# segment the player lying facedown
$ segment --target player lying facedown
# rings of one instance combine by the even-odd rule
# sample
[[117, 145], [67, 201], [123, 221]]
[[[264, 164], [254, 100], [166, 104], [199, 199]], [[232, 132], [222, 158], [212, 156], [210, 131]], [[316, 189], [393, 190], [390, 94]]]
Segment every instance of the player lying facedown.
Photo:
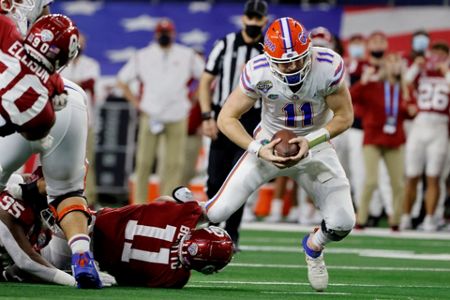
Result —
[[[156, 202], [144, 205], [126, 206], [118, 209], [106, 208], [92, 214], [91, 232], [93, 236], [93, 250], [101, 269], [114, 276], [120, 285], [172, 288], [182, 288], [188, 281], [191, 269], [207, 274], [217, 272], [228, 264], [232, 258], [233, 246], [231, 239], [223, 229], [211, 226], [203, 229], [194, 229], [204, 219], [201, 207], [194, 200], [181, 204], [166, 196], [158, 198]], [[32, 207], [34, 216], [38, 213], [46, 217], [45, 224], [49, 224], [56, 232], [51, 239], [49, 245], [40, 251], [41, 257], [36, 251], [34, 255], [40, 258], [33, 263], [39, 266], [49, 262], [61, 269], [69, 269], [71, 261], [71, 253], [66, 240], [63, 239], [62, 232], [55, 222], [54, 209], [47, 209], [46, 201], [37, 201], [45, 188], [44, 180], [36, 181], [36, 175], [30, 183], [19, 185], [13, 182], [9, 187], [9, 198], [29, 211]], [[8, 268], [8, 273], [17, 274], [17, 267], [36, 276], [31, 265], [22, 265]], [[75, 284], [72, 277], [66, 274], [73, 281], [65, 283], [55, 281], [47, 275], [38, 276], [41, 280], [61, 284]], [[17, 231], [24, 230], [24, 224], [15, 221], [11, 228]], [[31, 244], [30, 240], [22, 237], [21, 242]], [[181, 197], [187, 197], [178, 191], [174, 196]], [[12, 231], [1, 226], [0, 231]], [[50, 237], [48, 234], [45, 241], [46, 245]], [[11, 254], [15, 264], [19, 264]], [[34, 218], [33, 223], [37, 222], [39, 218]], [[14, 276], [7, 276], [8, 281]], [[14, 217], [10, 211], [10, 219]], [[53, 267], [59, 273], [64, 273]], [[107, 278], [110, 283], [112, 278]], [[26, 200], [15, 200], [21, 198]], [[15, 199], [11, 195], [15, 195]]]
[[[55, 112], [64, 108], [67, 102], [67, 95], [62, 78], [57, 71], [77, 55], [79, 46], [78, 41], [78, 30], [69, 18], [61, 15], [48, 15], [38, 20], [30, 29], [24, 40], [22, 38], [11, 17], [16, 14], [5, 14], [5, 10], [0, 9], [0, 64], [3, 70], [0, 75], [0, 136], [6, 136], [19, 131], [27, 140], [38, 140], [47, 136], [55, 121]], [[14, 8], [14, 11], [21, 11]]]

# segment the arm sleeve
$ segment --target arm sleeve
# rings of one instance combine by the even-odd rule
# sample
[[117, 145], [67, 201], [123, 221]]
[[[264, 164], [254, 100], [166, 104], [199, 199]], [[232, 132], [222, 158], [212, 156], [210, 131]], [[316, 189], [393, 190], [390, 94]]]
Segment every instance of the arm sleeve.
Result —
[[2, 222], [0, 222], [0, 238], [3, 245], [15, 263], [20, 269], [33, 275], [47, 282], [50, 282], [62, 285], [74, 286], [76, 283], [74, 278], [68, 274], [60, 270], [55, 268], [51, 268], [41, 264], [35, 261], [29, 256], [27, 254], [16, 241], [6, 225]]
[[225, 48], [226, 48], [226, 44], [225, 39], [224, 39], [217, 41], [214, 47], [209, 56], [205, 67], [205, 71], [213, 75], [218, 75], [221, 67], [221, 63]]
[[256, 99], [260, 98], [260, 96], [257, 91], [257, 90], [252, 82], [252, 76], [253, 78], [251, 71], [252, 67], [251, 66], [252, 64], [250, 60], [246, 65], [243, 71], [240, 76], [239, 85], [244, 94], [245, 94], [251, 98]]
[[326, 94], [329, 95], [335, 93], [344, 82], [345, 67], [344, 62], [341, 56], [336, 53], [333, 54], [337, 57], [333, 59], [333, 62], [331, 70], [330, 68], [331, 73], [328, 80], [326, 88]]

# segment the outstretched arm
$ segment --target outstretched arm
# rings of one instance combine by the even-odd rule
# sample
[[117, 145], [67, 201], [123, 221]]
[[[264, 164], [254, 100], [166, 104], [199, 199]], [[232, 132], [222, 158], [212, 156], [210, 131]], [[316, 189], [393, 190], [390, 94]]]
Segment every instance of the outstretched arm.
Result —
[[8, 212], [0, 209], [0, 240], [6, 250], [18, 268], [44, 281], [62, 285], [75, 286], [76, 284], [75, 279], [68, 274], [56, 268], [44, 259], [40, 254], [35, 251], [27, 238], [23, 229]]

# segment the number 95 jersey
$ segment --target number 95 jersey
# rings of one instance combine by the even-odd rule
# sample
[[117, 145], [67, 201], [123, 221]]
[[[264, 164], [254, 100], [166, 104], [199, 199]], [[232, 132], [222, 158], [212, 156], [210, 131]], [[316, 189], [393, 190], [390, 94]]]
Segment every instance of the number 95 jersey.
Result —
[[240, 77], [240, 89], [248, 96], [255, 99], [261, 98], [263, 104], [261, 125], [266, 138], [270, 138], [276, 131], [287, 128], [293, 131], [299, 136], [303, 136], [324, 126], [332, 117], [332, 112], [325, 101], [325, 97], [335, 92], [343, 82], [345, 70], [342, 58], [335, 52], [329, 49], [320, 47], [311, 47], [311, 69], [300, 89], [294, 94], [289, 86], [278, 81], [273, 75], [268, 61], [264, 54], [256, 56], [248, 62]]
[[116, 209], [106, 208], [98, 212], [94, 227], [94, 255], [99, 262], [100, 269], [108, 272], [115, 277], [119, 285], [129, 285], [168, 288], [181, 288], [186, 284], [190, 276], [190, 271], [179, 264], [178, 253], [178, 241], [190, 230], [195, 228], [202, 214], [202, 210], [196, 202], [181, 204], [170, 202], [156, 202], [145, 205], [131, 205]]

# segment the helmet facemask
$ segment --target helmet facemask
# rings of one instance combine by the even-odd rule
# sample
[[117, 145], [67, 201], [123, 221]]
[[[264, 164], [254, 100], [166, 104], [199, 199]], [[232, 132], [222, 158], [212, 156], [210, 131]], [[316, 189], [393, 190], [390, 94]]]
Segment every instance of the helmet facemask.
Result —
[[214, 226], [209, 226], [207, 228], [192, 230], [182, 237], [178, 246], [178, 256], [181, 263], [185, 268], [195, 270], [207, 275], [215, 273], [225, 267], [231, 260], [233, 253], [233, 242], [225, 230]]
[[23, 0], [19, 1], [15, 0], [4, 0], [0, 1], [0, 7], [3, 11], [8, 13], [14, 20], [18, 22], [26, 20], [27, 16], [33, 9], [35, 5], [35, 1], [33, 0]]
[[305, 80], [311, 69], [311, 52], [309, 48], [306, 52], [299, 56], [296, 52], [285, 53], [286, 58], [278, 59], [272, 57], [266, 53], [265, 54], [268, 59], [270, 68], [273, 75], [280, 82], [289, 86], [295, 86], [302, 83]]

